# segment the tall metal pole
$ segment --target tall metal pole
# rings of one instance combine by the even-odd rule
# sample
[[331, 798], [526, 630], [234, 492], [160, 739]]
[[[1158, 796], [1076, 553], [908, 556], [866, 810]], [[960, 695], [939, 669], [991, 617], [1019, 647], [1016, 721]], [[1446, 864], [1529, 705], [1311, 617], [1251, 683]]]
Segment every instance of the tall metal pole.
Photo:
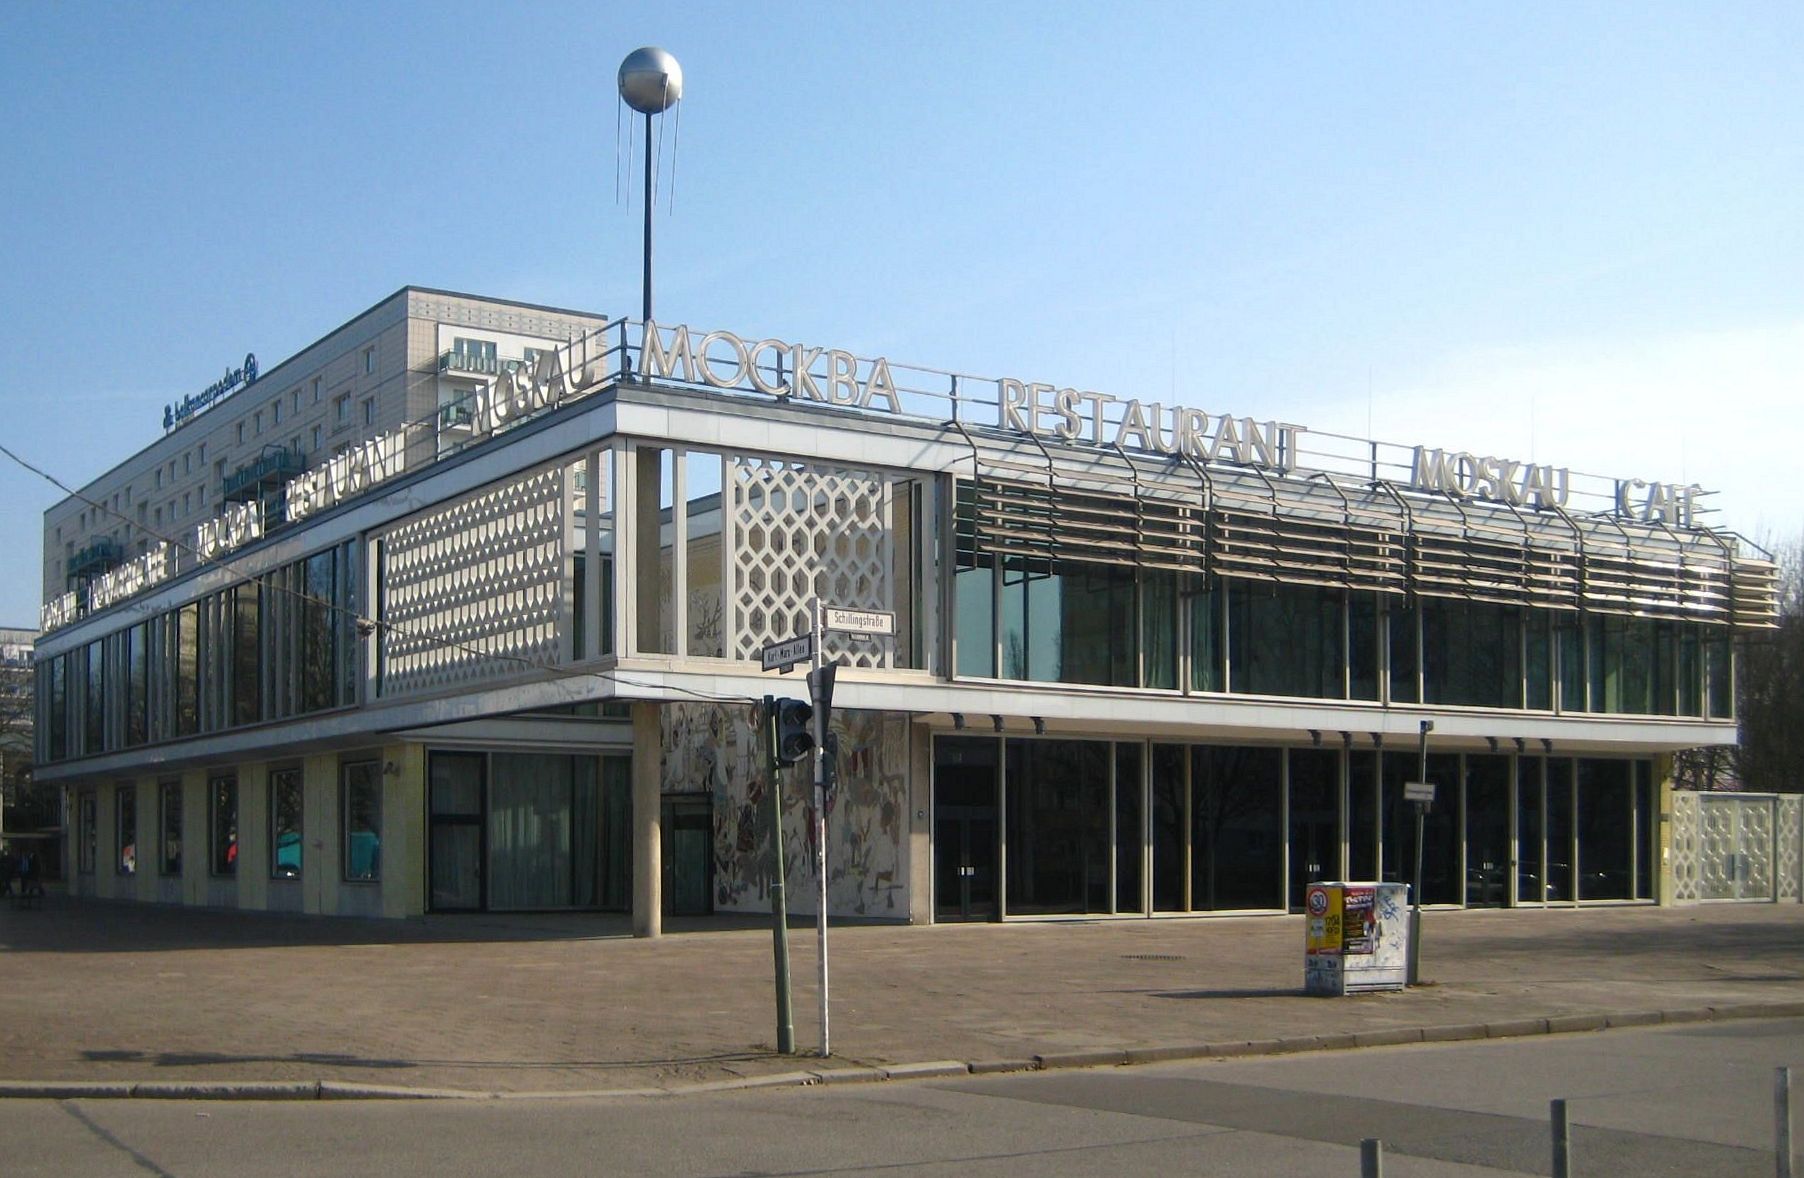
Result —
[[[822, 1058], [830, 1056], [829, 975], [827, 933], [828, 888], [826, 854], [826, 796], [824, 775], [826, 731], [824, 709], [816, 698], [812, 714], [814, 744], [812, 760], [816, 839], [815, 856], [818, 885], [818, 909], [817, 918], [819, 973], [819, 1008]], [[811, 602], [812, 672], [810, 682], [818, 682], [823, 664], [822, 606], [818, 598]]]
[[[1416, 822], [1414, 880], [1410, 918], [1410, 932], [1407, 959], [1407, 985], [1418, 985], [1420, 976], [1421, 906], [1426, 803], [1415, 802]], [[1427, 753], [1428, 735], [1434, 727], [1433, 720], [1421, 720], [1419, 730], [1418, 781], [1427, 783]]]
[[773, 869], [771, 895], [773, 926], [777, 1028], [777, 1048], [780, 1053], [793, 1054], [795, 1050], [787, 927], [787, 915], [782, 826], [781, 779], [775, 747], [775, 701], [768, 694], [764, 699], [762, 717], [763, 741], [766, 751]]
[[649, 325], [652, 320], [652, 269], [653, 265], [652, 226], [652, 211], [654, 196], [652, 169], [653, 161], [651, 137], [652, 133], [652, 114], [648, 111], [644, 117], [644, 217], [643, 240], [643, 305], [642, 323]]

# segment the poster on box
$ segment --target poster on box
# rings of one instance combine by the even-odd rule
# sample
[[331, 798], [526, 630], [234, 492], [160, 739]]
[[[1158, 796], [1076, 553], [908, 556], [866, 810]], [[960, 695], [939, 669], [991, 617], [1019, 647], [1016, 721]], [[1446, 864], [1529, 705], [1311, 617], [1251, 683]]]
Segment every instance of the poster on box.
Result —
[[1374, 952], [1376, 930], [1375, 889], [1348, 887], [1342, 893], [1342, 921], [1343, 953], [1369, 955]]
[[1306, 917], [1307, 921], [1306, 952], [1310, 954], [1337, 953], [1341, 950], [1342, 941], [1340, 889], [1317, 885], [1309, 888], [1306, 897]]

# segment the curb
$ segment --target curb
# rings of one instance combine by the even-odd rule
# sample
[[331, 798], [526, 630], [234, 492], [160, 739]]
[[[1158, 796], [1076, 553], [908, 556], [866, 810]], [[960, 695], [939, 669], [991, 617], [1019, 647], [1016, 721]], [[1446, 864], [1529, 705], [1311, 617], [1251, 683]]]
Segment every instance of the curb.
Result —
[[1804, 1017], [1804, 1001], [1795, 1001], [1567, 1015], [1433, 1026], [1404, 1026], [1286, 1038], [1157, 1045], [1119, 1049], [1054, 1052], [1026, 1057], [872, 1065], [859, 1064], [790, 1071], [668, 1088], [524, 1092], [497, 1092], [355, 1083], [329, 1080], [208, 1082], [162, 1081], [0, 1081], [0, 1099], [321, 1100], [559, 1100], [634, 1097], [664, 1097], [788, 1087], [825, 1086], [1051, 1070], [1129, 1066], [1186, 1060], [1241, 1058], [1405, 1045], [1500, 1039], [1718, 1021]]

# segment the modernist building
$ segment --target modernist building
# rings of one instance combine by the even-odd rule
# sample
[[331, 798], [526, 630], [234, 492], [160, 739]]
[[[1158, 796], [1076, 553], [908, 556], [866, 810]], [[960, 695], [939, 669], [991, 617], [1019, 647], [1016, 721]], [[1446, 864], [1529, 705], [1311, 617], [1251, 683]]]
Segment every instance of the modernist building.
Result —
[[[836, 914], [918, 921], [1292, 910], [1309, 878], [1406, 879], [1416, 831], [1402, 797], [1426, 731], [1426, 777], [1438, 790], [1423, 844], [1428, 904], [1531, 905], [1669, 901], [1669, 753], [1733, 740], [1731, 635], [1774, 619], [1773, 566], [1758, 550], [1702, 524], [1692, 486], [1317, 433], [1304, 426], [1029, 381], [948, 374], [820, 347], [405, 288], [274, 369], [232, 371], [202, 406], [170, 407], [165, 436], [45, 514], [45, 635], [37, 646], [40, 775], [68, 788], [74, 890], [146, 901], [393, 916], [456, 910], [630, 909], [646, 931], [663, 911], [753, 911], [768, 905], [768, 809], [757, 700], [805, 693], [800, 673], [762, 674], [761, 650], [810, 629], [814, 604], [894, 615], [893, 635], [828, 632], [824, 655], [838, 662], [839, 783], [827, 822], [830, 905]], [[809, 908], [808, 793], [794, 772], [783, 789], [793, 907]]]

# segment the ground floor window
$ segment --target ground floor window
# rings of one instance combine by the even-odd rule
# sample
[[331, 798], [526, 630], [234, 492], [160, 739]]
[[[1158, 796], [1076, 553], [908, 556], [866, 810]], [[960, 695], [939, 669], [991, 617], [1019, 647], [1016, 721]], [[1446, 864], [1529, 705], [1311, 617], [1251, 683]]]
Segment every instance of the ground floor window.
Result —
[[238, 801], [236, 776], [230, 775], [218, 775], [209, 780], [210, 834], [210, 871], [214, 876], [226, 877], [235, 876], [239, 850], [238, 837]]
[[94, 793], [90, 791], [77, 795], [77, 868], [79, 873], [92, 874], [95, 869], [97, 830], [97, 805]]
[[131, 875], [135, 873], [137, 858], [137, 790], [134, 784], [122, 783], [115, 790], [115, 811], [116, 853], [115, 868], [118, 874]]
[[301, 876], [304, 846], [303, 803], [303, 775], [300, 766], [290, 766], [271, 770], [269, 782], [270, 847], [270, 875], [276, 879], [297, 879]]
[[940, 921], [1064, 914], [1296, 910], [1310, 881], [1377, 880], [1415, 884], [1419, 840], [1424, 903], [1475, 906], [1653, 899], [1655, 802], [1651, 761], [1479, 753], [1431, 754], [1425, 770], [1437, 798], [1420, 821], [1403, 788], [1425, 774], [1417, 753], [1353, 747], [1283, 747], [1014, 737], [942, 736], [935, 741], [933, 792], [934, 912]]
[[182, 872], [183, 833], [182, 816], [182, 784], [178, 781], [162, 782], [159, 787], [160, 813], [160, 872], [165, 875], [179, 876]]
[[[430, 754], [428, 773], [428, 899], [434, 911], [595, 909], [625, 911], [631, 904], [630, 839], [630, 758], [538, 753], [436, 751]], [[689, 841], [678, 837], [668, 867], [680, 859]], [[671, 880], [666, 890], [675, 895], [687, 880]], [[705, 883], [697, 903], [706, 903]]]
[[381, 879], [382, 804], [381, 793], [381, 763], [372, 760], [345, 763], [342, 767], [341, 815], [342, 857], [342, 876], [347, 882], [375, 882]]

